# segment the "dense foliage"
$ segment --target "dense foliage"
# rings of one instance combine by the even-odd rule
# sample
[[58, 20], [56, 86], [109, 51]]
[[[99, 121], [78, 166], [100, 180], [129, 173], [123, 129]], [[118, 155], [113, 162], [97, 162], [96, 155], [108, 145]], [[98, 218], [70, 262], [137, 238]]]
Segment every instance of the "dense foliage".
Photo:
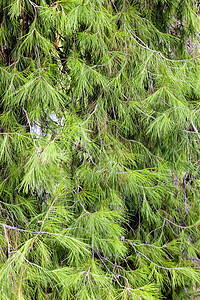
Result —
[[191, 0], [61, 0], [56, 2], [49, 0], [0, 0], [0, 89], [1, 93], [0, 120], [0, 254], [0, 291], [2, 300], [31, 299], [125, 299], [190, 299], [197, 296], [200, 279], [199, 267], [200, 225], [199, 189], [200, 183], [200, 131], [200, 79], [198, 37], [199, 20], [196, 2]]

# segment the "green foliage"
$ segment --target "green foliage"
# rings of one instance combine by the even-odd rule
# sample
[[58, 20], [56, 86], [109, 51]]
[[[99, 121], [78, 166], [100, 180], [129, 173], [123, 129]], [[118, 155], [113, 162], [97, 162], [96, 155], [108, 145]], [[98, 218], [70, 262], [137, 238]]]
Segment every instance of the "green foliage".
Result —
[[50, 0], [1, 0], [0, 7], [0, 178], [0, 291], [2, 300], [55, 299], [104, 299], [109, 300], [142, 299], [147, 300], [170, 299], [196, 299], [200, 283], [199, 260], [200, 209], [199, 204], [200, 118], [200, 84], [198, 32], [199, 27], [198, 10], [198, 1], [186, 0], [144, 0], [140, 1], [122, 0], [63, 0], [55, 2]]

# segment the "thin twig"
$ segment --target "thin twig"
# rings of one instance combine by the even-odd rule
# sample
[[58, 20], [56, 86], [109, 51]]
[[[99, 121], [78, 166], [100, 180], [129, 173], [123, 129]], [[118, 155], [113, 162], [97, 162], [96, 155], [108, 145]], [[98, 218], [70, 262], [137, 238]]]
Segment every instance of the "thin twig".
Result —
[[82, 122], [84, 123], [78, 124], [81, 126], [85, 124], [86, 122], [87, 124], [87, 122], [96, 111], [98, 106], [98, 102], [94, 110], [89, 116], [86, 120], [87, 121]]
[[200, 135], [198, 131], [193, 122], [192, 120], [191, 122], [192, 126], [194, 130], [197, 134], [197, 135], [200, 140]]
[[36, 145], [35, 140], [31, 132], [31, 123], [29, 118], [28, 115], [27, 111], [22, 107], [23, 111], [24, 111], [29, 125], [30, 129], [30, 133], [35, 147], [38, 152], [38, 149]]
[[10, 245], [7, 233], [5, 224], [3, 227], [5, 236], [7, 242], [8, 252], [8, 259], [10, 256]]

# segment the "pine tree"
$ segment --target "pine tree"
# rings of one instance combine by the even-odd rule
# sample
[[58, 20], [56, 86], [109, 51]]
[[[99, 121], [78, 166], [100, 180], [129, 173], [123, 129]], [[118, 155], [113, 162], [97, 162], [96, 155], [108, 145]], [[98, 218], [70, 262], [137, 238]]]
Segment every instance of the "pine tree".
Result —
[[0, 126], [0, 229], [0, 288], [2, 300], [31, 299], [121, 299], [142, 299], [147, 300], [172, 299], [197, 299], [200, 281], [199, 264], [200, 209], [199, 205], [200, 145], [199, 119], [200, 105], [199, 36], [198, 2], [190, 0], [66, 0], [55, 1], [47, 0], [0, 0], [0, 84], [1, 97]]

